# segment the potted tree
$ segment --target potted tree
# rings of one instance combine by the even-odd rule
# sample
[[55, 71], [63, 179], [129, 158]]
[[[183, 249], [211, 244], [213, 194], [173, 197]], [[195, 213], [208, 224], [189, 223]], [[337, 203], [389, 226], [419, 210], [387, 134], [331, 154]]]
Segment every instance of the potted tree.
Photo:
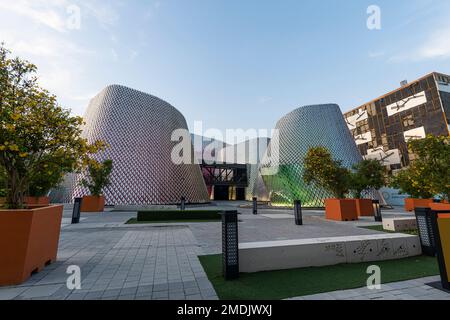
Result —
[[0, 286], [21, 284], [34, 272], [39, 271], [56, 260], [63, 208], [63, 206], [44, 205], [30, 208], [25, 202], [25, 196], [36, 177], [45, 173], [51, 175], [52, 165], [59, 167], [62, 173], [70, 172], [81, 168], [90, 154], [96, 152], [103, 144], [99, 142], [91, 146], [81, 137], [82, 118], [71, 116], [69, 111], [59, 106], [54, 96], [37, 85], [36, 66], [19, 58], [9, 59], [9, 51], [0, 44], [0, 171], [4, 173], [6, 184], [6, 198], [4, 207], [0, 211]]
[[448, 208], [445, 203], [441, 204], [433, 204], [433, 197], [437, 195], [441, 195], [444, 202], [448, 202], [450, 195], [450, 138], [446, 136], [437, 137], [430, 135], [423, 139], [411, 141], [408, 145], [415, 158], [407, 169], [403, 170], [393, 177], [391, 183], [392, 186], [399, 189], [401, 193], [409, 194], [412, 197], [405, 199], [405, 210], [412, 211], [417, 207], [430, 207], [443, 209]]
[[342, 161], [334, 160], [330, 152], [325, 147], [314, 147], [309, 150], [304, 160], [304, 181], [308, 184], [314, 184], [318, 187], [324, 189], [336, 198], [325, 199], [326, 218], [330, 220], [345, 221], [358, 220], [356, 205], [356, 201], [352, 199], [345, 199], [349, 191], [350, 175], [350, 170], [342, 166]]
[[370, 190], [378, 190], [385, 185], [385, 167], [377, 160], [364, 160], [353, 166], [354, 172], [351, 173], [351, 185], [350, 189], [354, 192], [358, 216], [373, 216], [374, 214], [372, 199], [363, 199], [363, 192]]
[[41, 206], [50, 204], [50, 199], [48, 195], [51, 189], [59, 185], [63, 181], [65, 172], [70, 171], [71, 167], [70, 159], [62, 158], [64, 157], [58, 158], [55, 154], [52, 159], [48, 161], [42, 161], [41, 166], [37, 173], [32, 178], [29, 183], [29, 187], [24, 200], [28, 207], [33, 206]]
[[82, 201], [81, 212], [103, 212], [105, 205], [105, 198], [103, 195], [103, 189], [110, 184], [110, 176], [112, 171], [113, 165], [112, 160], [107, 160], [101, 163], [91, 159], [88, 169], [88, 178], [83, 179], [81, 183], [85, 187], [89, 189], [91, 196], [84, 196]]

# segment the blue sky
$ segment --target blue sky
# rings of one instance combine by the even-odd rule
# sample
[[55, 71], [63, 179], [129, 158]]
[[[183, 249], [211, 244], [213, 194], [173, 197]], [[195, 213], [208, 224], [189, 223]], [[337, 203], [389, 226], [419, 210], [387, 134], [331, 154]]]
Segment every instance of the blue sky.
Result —
[[[450, 1], [444, 0], [345, 0], [283, 0], [279, 1], [263, 0], [129, 0], [0, 0], [0, 39], [16, 54], [31, 60], [39, 66], [42, 85], [57, 95], [63, 105], [82, 115], [90, 99], [108, 84], [121, 84], [153, 94], [171, 103], [185, 115], [191, 129], [195, 120], [202, 120], [205, 128], [239, 128], [272, 129], [280, 117], [302, 105], [334, 102], [345, 112], [397, 87], [402, 79], [413, 80], [432, 71], [450, 73]], [[369, 30], [366, 25], [368, 5], [378, 5], [381, 10], [381, 30]], [[81, 29], [68, 28], [67, 21], [71, 16], [67, 9], [74, 5], [80, 7]]]

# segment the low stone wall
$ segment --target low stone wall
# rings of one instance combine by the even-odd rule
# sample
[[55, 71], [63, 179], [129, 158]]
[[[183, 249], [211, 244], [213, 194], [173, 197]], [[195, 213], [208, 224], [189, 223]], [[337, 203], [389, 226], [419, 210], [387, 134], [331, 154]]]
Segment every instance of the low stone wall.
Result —
[[278, 241], [246, 243], [241, 243], [239, 246], [240, 272], [249, 273], [263, 271], [279, 270], [308, 267], [312, 267], [351, 263], [372, 262], [405, 258], [422, 254], [419, 237], [405, 234], [376, 234], [372, 235], [324, 238]]
[[392, 231], [397, 232], [412, 230], [418, 229], [417, 228], [417, 222], [415, 217], [411, 217], [413, 218], [384, 218], [383, 221], [383, 226], [384, 230]]

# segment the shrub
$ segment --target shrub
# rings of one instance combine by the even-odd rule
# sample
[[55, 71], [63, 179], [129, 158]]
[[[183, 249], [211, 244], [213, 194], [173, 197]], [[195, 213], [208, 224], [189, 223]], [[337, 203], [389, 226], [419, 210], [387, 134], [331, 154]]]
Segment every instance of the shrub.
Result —
[[357, 199], [361, 198], [364, 191], [372, 189], [378, 190], [385, 185], [386, 181], [385, 168], [378, 160], [364, 160], [359, 163], [353, 166], [354, 172], [351, 173], [351, 184], [350, 189], [354, 192]]
[[107, 160], [102, 163], [95, 161], [91, 161], [88, 167], [88, 179], [82, 179], [82, 185], [88, 188], [92, 196], [101, 196], [104, 188], [110, 185], [110, 177], [113, 167], [113, 160]]
[[210, 220], [220, 220], [222, 216], [220, 215], [221, 211], [184, 211], [176, 210], [178, 211], [166, 210], [160, 211], [139, 211], [138, 214], [137, 219], [139, 222], [152, 221], [162, 221], [185, 220], [203, 220], [201, 219]]
[[416, 157], [408, 168], [401, 171], [392, 178], [391, 182], [391, 186], [400, 189], [401, 193], [406, 193], [415, 198], [430, 198], [437, 195], [442, 195], [445, 199], [450, 199], [450, 137], [446, 136], [437, 137], [429, 134], [426, 138], [418, 140], [411, 141], [408, 145], [411, 152]]
[[324, 147], [314, 147], [309, 149], [308, 153], [304, 160], [304, 180], [308, 185], [313, 183], [331, 193], [337, 198], [344, 199], [349, 191], [350, 179], [350, 170], [342, 166], [342, 162], [333, 159], [331, 153]]

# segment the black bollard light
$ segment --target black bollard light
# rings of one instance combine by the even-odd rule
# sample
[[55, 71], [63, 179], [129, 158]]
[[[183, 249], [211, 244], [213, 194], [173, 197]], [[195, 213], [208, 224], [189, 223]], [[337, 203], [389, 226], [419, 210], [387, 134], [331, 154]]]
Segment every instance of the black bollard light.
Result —
[[296, 225], [300, 226], [303, 225], [302, 209], [302, 205], [300, 200], [296, 200], [295, 202], [294, 200], [294, 207], [295, 221]]
[[373, 200], [373, 207], [375, 219], [376, 222], [383, 222], [381, 209], [380, 202], [379, 200]]
[[433, 228], [433, 216], [436, 215], [430, 208], [420, 207], [415, 208], [415, 213], [422, 249], [423, 254], [432, 257], [436, 256], [436, 238], [435, 231]]
[[72, 224], [77, 224], [80, 222], [81, 208], [82, 202], [82, 198], [75, 198], [74, 200], [74, 204], [72, 218]]
[[239, 278], [239, 258], [238, 235], [238, 215], [237, 211], [224, 211], [222, 214], [222, 253], [223, 273], [225, 280], [233, 280]]
[[184, 197], [181, 198], [181, 203], [180, 207], [181, 211], [185, 211], [186, 207], [186, 198]]
[[253, 214], [256, 215], [258, 214], [258, 207], [257, 198], [255, 197], [253, 197]]

